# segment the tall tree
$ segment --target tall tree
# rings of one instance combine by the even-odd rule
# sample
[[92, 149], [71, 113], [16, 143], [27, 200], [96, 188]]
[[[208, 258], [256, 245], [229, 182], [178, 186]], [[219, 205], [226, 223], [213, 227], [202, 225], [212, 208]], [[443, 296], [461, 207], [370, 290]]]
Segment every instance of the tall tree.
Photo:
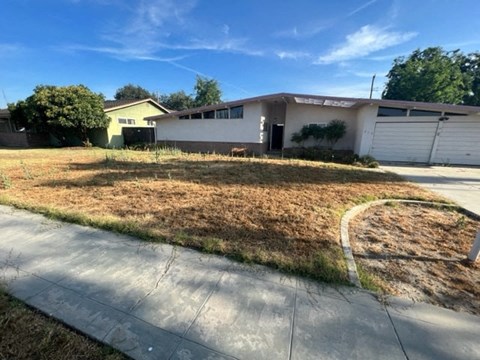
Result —
[[15, 104], [9, 104], [9, 109], [11, 112], [12, 120], [17, 121], [30, 127], [42, 131], [47, 131], [53, 134], [65, 145], [74, 143], [72, 137], [76, 137], [88, 143], [88, 130], [98, 128], [107, 128], [111, 119], [104, 113], [104, 99], [103, 95], [94, 93], [86, 87], [82, 85], [61, 87], [40, 85], [35, 88], [33, 94], [24, 101], [20, 101]]
[[196, 79], [196, 83], [194, 87], [195, 94], [194, 105], [197, 107], [216, 104], [221, 102], [222, 93], [220, 89], [218, 81], [214, 79], [208, 79], [197, 75]]
[[458, 53], [457, 60], [460, 64], [463, 74], [466, 79], [465, 81], [469, 84], [468, 91], [464, 96], [463, 102], [467, 105], [480, 106], [480, 52], [475, 52], [467, 55], [459, 54]]
[[191, 95], [186, 94], [183, 90], [177, 92], [171, 93], [168, 95], [162, 95], [160, 98], [160, 102], [167, 108], [171, 110], [182, 111], [193, 107], [194, 101]]
[[468, 76], [463, 75], [458, 56], [458, 51], [448, 52], [439, 47], [431, 47], [422, 51], [419, 49], [415, 50], [408, 58], [400, 57], [395, 59], [392, 68], [387, 75], [388, 81], [382, 96], [385, 99], [405, 100], [443, 103], [460, 104], [468, 92], [469, 83]]
[[114, 97], [117, 100], [132, 100], [136, 99], [140, 100], [149, 98], [156, 99], [155, 95], [151, 93], [147, 90], [138, 85], [128, 84], [116, 90]]

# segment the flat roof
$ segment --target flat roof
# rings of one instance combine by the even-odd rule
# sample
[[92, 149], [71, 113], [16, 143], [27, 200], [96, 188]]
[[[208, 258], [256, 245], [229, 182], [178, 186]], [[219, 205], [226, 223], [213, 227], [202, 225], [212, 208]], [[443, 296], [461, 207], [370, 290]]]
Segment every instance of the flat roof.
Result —
[[249, 103], [267, 101], [283, 101], [287, 103], [307, 104], [321, 106], [348, 108], [355, 109], [365, 105], [377, 105], [387, 107], [394, 107], [438, 111], [480, 114], [480, 107], [476, 106], [457, 105], [449, 104], [420, 102], [397, 100], [355, 98], [326, 96], [306, 94], [284, 93], [271, 94], [225, 102], [218, 104], [188, 109], [181, 111], [173, 111], [167, 114], [151, 116], [144, 119], [149, 120], [157, 120], [213, 110], [232, 107]]

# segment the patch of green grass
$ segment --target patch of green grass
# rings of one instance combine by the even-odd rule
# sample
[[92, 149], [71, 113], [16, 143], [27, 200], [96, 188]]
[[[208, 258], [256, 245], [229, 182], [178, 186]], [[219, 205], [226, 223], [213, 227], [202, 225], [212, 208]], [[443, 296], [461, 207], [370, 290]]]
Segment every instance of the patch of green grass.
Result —
[[3, 188], [4, 189], [10, 189], [12, 186], [12, 182], [10, 178], [4, 173], [0, 171], [0, 181]]
[[376, 292], [380, 292], [382, 291], [382, 287], [379, 281], [375, 276], [370, 274], [358, 263], [355, 265], [357, 266], [357, 270], [360, 280], [362, 287], [368, 290], [374, 291]]
[[212, 237], [208, 237], [203, 240], [203, 250], [208, 253], [222, 253], [224, 249], [224, 241], [221, 239]]

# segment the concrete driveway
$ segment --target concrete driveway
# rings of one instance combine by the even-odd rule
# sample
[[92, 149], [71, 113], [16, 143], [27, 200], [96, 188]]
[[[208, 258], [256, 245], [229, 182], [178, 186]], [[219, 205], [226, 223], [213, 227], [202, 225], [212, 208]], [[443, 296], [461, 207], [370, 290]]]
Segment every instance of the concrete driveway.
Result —
[[393, 172], [404, 177], [408, 180], [416, 183], [449, 199], [454, 201], [461, 206], [475, 213], [480, 216], [480, 167], [448, 167], [436, 166], [414, 165], [395, 165], [389, 164], [380, 167], [385, 170]]

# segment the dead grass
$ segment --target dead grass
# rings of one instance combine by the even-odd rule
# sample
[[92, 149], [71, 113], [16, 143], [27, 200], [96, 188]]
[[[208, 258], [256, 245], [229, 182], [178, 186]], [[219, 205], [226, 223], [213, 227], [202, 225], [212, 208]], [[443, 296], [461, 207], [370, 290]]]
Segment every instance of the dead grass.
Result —
[[0, 359], [14, 359], [21, 360], [50, 359], [54, 360], [67, 359], [103, 359], [114, 360], [127, 359], [122, 354], [89, 339], [27, 307], [20, 302], [8, 296], [0, 288]]
[[392, 204], [388, 206], [379, 206], [369, 209], [352, 222], [350, 229], [351, 240], [355, 258], [366, 275], [364, 285], [378, 287], [389, 293], [408, 297], [416, 301], [425, 301], [456, 310], [465, 311], [480, 315], [480, 265], [467, 266], [463, 263], [473, 243], [480, 221], [474, 220], [457, 211], [414, 205]]
[[328, 281], [343, 282], [347, 280], [343, 257], [339, 244], [339, 220], [344, 211], [354, 205], [368, 200], [393, 197], [421, 199], [434, 199], [434, 195], [402, 180], [397, 175], [346, 166], [304, 161], [239, 158], [211, 155], [142, 152], [96, 149], [0, 150], [0, 171], [9, 181], [9, 186], [0, 187], [0, 202], [43, 212], [55, 217], [137, 235], [145, 239], [163, 241], [226, 255], [242, 260], [255, 262]]

